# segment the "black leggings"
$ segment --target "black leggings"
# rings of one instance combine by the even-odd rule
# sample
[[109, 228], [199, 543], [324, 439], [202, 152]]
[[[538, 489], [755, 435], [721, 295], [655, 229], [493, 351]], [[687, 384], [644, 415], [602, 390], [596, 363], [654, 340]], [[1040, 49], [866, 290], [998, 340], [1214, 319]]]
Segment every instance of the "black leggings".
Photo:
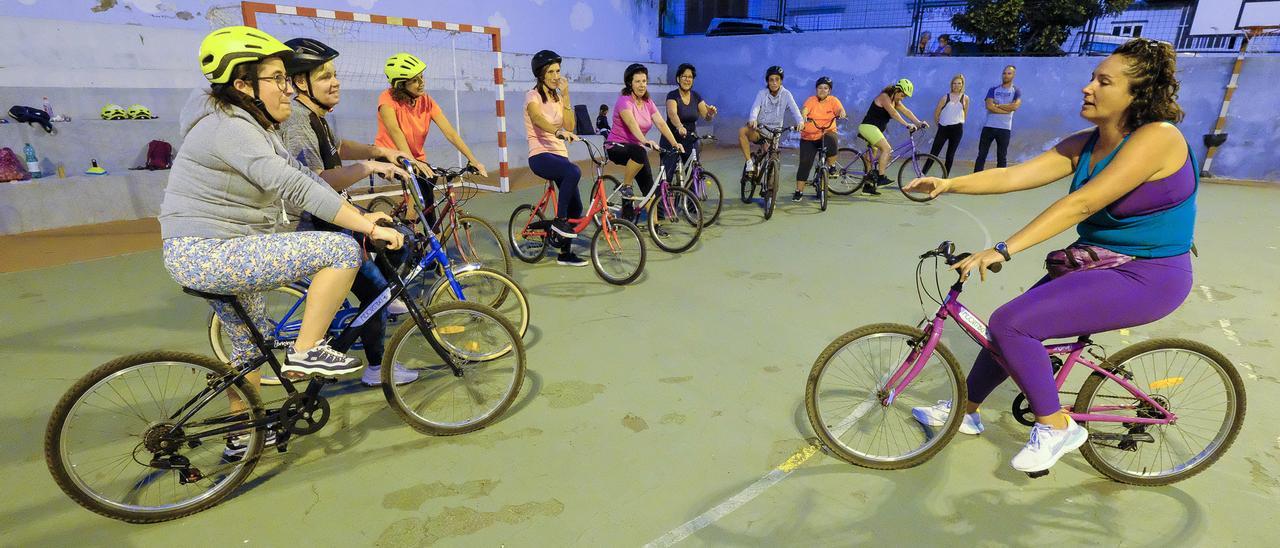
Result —
[[635, 180], [640, 185], [641, 195], [647, 195], [654, 182], [646, 150], [643, 146], [635, 144], [612, 142], [606, 142], [605, 146], [608, 159], [618, 165], [625, 166], [630, 160], [642, 164], [642, 168], [635, 176]]
[[796, 179], [798, 181], [805, 181], [809, 178], [810, 172], [819, 149], [820, 141], [825, 144], [826, 150], [826, 157], [829, 158], [836, 156], [838, 143], [835, 133], [827, 133], [819, 140], [801, 140], [799, 150], [799, 161]]
[[[937, 157], [945, 144], [947, 147], [944, 166], [949, 177], [951, 173], [955, 153], [963, 133], [963, 123], [951, 125], [940, 125], [937, 130], [930, 153]], [[932, 164], [932, 161], [927, 161], [923, 169], [927, 174]]]

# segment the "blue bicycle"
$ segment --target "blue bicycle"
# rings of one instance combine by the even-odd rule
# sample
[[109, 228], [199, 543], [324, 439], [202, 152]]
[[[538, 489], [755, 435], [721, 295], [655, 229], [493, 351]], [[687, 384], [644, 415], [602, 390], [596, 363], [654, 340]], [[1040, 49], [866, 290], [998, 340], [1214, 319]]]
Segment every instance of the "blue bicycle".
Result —
[[[400, 267], [400, 273], [407, 282], [406, 295], [420, 303], [420, 307], [429, 307], [453, 301], [475, 302], [492, 308], [511, 323], [522, 339], [529, 326], [529, 305], [523, 289], [505, 273], [473, 263], [452, 266], [448, 252], [431, 230], [425, 228], [404, 239], [408, 257]], [[283, 360], [283, 349], [291, 347], [298, 335], [302, 320], [309, 280], [273, 289], [265, 293], [267, 326], [259, 326], [265, 336], [281, 353], [279, 359]], [[208, 335], [214, 355], [224, 363], [230, 363], [231, 344], [223, 332], [222, 323], [216, 314], [211, 313], [208, 322]], [[335, 336], [348, 326], [361, 310], [346, 298], [329, 326], [328, 335]], [[422, 218], [426, 218], [424, 200], [417, 185], [401, 181], [401, 185], [412, 200]], [[440, 273], [429, 286], [425, 284], [428, 272]], [[278, 383], [278, 380], [264, 379], [266, 384]], [[397, 321], [402, 315], [391, 315], [391, 321]], [[356, 343], [351, 349], [362, 349], [363, 345]]]

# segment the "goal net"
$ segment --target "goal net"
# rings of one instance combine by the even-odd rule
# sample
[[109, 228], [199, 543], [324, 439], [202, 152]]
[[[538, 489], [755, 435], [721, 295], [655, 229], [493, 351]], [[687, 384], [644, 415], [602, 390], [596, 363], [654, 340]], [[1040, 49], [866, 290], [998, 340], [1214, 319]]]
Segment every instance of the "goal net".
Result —
[[[344, 139], [372, 143], [376, 134], [376, 104], [378, 95], [389, 86], [383, 71], [386, 58], [398, 52], [409, 52], [426, 62], [424, 77], [427, 93], [435, 100], [474, 155], [489, 170], [489, 180], [476, 180], [478, 188], [506, 192], [509, 188], [502, 60], [499, 28], [486, 26], [256, 2], [244, 2], [240, 4], [209, 9], [209, 19], [214, 28], [240, 24], [258, 28], [283, 41], [302, 36], [319, 40], [341, 52], [335, 63], [342, 88], [342, 100], [332, 116]], [[428, 162], [442, 166], [463, 165], [467, 160], [445, 140], [440, 130], [433, 126], [425, 146]]]

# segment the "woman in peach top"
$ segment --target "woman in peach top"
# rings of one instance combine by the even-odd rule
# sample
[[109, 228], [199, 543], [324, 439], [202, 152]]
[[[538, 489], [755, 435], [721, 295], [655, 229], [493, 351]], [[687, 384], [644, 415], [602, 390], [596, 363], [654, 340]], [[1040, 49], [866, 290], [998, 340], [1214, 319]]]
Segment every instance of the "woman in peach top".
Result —
[[467, 145], [460, 137], [439, 106], [426, 92], [423, 74], [426, 67], [425, 63], [410, 53], [399, 53], [388, 58], [384, 71], [390, 87], [381, 94], [378, 101], [378, 130], [375, 145], [399, 150], [415, 159], [415, 165], [427, 175], [433, 175], [424, 163], [426, 159], [424, 144], [433, 121], [448, 141], [478, 170], [481, 177], [487, 177], [486, 168], [474, 156]]
[[534, 175], [554, 182], [558, 188], [556, 215], [550, 229], [563, 240], [557, 264], [571, 266], [587, 266], [589, 262], [571, 252], [571, 243], [577, 236], [567, 219], [582, 217], [583, 207], [578, 186], [581, 170], [569, 160], [566, 143], [576, 141], [575, 120], [571, 110], [567, 80], [560, 76], [561, 57], [553, 51], [543, 49], [532, 57], [531, 68], [537, 82], [534, 89], [527, 91], [523, 116], [529, 147], [529, 166]]

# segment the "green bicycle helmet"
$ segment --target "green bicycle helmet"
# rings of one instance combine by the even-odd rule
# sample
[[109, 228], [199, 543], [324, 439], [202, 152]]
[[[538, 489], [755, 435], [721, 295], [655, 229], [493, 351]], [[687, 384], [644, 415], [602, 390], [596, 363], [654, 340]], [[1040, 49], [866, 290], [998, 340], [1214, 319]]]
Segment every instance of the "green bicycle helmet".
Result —
[[127, 112], [122, 106], [114, 104], [108, 104], [101, 109], [101, 118], [105, 120], [122, 120], [130, 118]]
[[204, 38], [199, 48], [199, 61], [205, 77], [213, 84], [230, 84], [233, 69], [240, 64], [258, 62], [267, 57], [278, 57], [287, 62], [291, 60], [294, 51], [272, 36], [257, 29], [245, 26], [232, 26], [215, 30]]
[[914, 87], [913, 83], [909, 79], [903, 78], [895, 82], [895, 86], [899, 89], [904, 93], [906, 97], [910, 97], [913, 95]]
[[397, 82], [414, 78], [425, 71], [426, 66], [424, 62], [417, 57], [411, 54], [402, 52], [391, 56], [386, 60], [384, 71], [390, 86], [395, 86]]
[[128, 108], [127, 112], [129, 119], [154, 119], [155, 117], [146, 106], [135, 104]]

